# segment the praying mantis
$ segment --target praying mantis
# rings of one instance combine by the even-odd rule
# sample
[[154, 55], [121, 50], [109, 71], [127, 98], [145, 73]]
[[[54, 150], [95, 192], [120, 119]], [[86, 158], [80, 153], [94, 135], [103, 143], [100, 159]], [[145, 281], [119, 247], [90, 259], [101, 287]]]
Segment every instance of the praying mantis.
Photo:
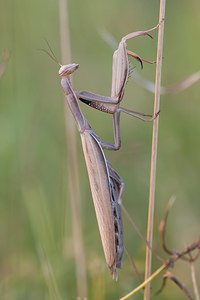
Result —
[[[104, 149], [111, 150], [117, 150], [121, 147], [120, 126], [120, 113], [123, 112], [130, 115], [145, 121], [151, 121], [156, 118], [159, 112], [154, 116], [140, 113], [120, 107], [120, 102], [122, 101], [126, 84], [131, 71], [128, 60], [128, 56], [132, 56], [140, 62], [142, 67], [142, 61], [151, 62], [143, 60], [140, 56], [126, 48], [126, 40], [130, 39], [137, 36], [145, 35], [152, 36], [148, 33], [160, 26], [158, 25], [146, 31], [139, 31], [131, 33], [123, 37], [118, 47], [113, 56], [112, 75], [112, 82], [111, 97], [106, 97], [86, 91], [82, 91], [78, 92], [73, 89], [70, 79], [71, 74], [80, 66], [76, 64], [61, 65], [58, 61], [51, 49], [50, 50], [53, 56], [49, 54], [60, 66], [59, 74], [61, 77], [61, 85], [81, 137], [83, 150], [87, 168], [94, 205], [101, 238], [105, 257], [108, 268], [113, 277], [117, 279], [117, 272], [116, 268], [122, 268], [123, 244], [123, 233], [121, 212], [120, 205], [122, 201], [122, 197], [124, 190], [124, 183], [122, 179], [111, 166], [103, 151]], [[99, 137], [93, 130], [88, 122], [82, 113], [78, 102], [80, 101], [96, 109], [113, 115], [114, 138], [115, 142], [112, 144], [102, 141]], [[144, 119], [142, 116], [150, 117], [150, 119]]]

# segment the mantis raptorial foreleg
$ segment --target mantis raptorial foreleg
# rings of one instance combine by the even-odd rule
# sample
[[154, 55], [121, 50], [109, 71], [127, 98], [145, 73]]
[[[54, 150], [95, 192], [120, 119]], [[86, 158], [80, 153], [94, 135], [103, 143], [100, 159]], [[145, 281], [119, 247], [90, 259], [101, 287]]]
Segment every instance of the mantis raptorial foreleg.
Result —
[[[113, 115], [113, 124], [115, 135], [115, 147], [113, 147], [113, 151], [119, 149], [121, 142], [119, 125], [120, 119], [120, 113], [123, 112], [130, 115], [135, 117], [143, 121], [151, 121], [157, 116], [159, 112], [154, 116], [147, 114], [140, 113], [138, 112], [120, 107], [119, 105], [123, 98], [126, 83], [131, 72], [128, 60], [128, 56], [132, 56], [140, 62], [142, 67], [142, 61], [152, 63], [141, 58], [140, 56], [126, 48], [126, 40], [130, 39], [137, 36], [144, 35], [152, 36], [148, 33], [160, 26], [158, 25], [146, 31], [139, 31], [131, 33], [122, 38], [117, 50], [114, 53], [113, 57], [112, 76], [112, 80], [111, 97], [107, 97], [96, 94], [86, 91], [76, 92], [76, 96], [84, 103], [94, 108], [103, 112], [108, 113]], [[150, 119], [146, 119], [142, 117], [150, 117]]]

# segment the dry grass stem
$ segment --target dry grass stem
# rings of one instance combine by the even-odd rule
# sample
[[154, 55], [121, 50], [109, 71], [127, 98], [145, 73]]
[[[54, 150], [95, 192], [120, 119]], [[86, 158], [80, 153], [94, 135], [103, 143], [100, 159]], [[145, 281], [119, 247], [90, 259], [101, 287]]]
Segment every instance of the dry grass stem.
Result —
[[137, 276], [141, 284], [143, 283], [143, 280], [136, 265], [133, 260], [128, 251], [126, 247], [124, 245], [124, 250], [133, 268], [133, 269]]
[[148, 284], [155, 278], [164, 270], [168, 267], [168, 262], [165, 264], [164, 264], [159, 268], [146, 280], [136, 288], [128, 294], [125, 296], [119, 299], [122, 300], [126, 300], [130, 298], [131, 296], [135, 294], [143, 288]]
[[[189, 76], [183, 80], [177, 83], [165, 86], [161, 86], [160, 90], [160, 94], [169, 94], [178, 93], [188, 88], [200, 80], [200, 71], [197, 72]], [[130, 76], [136, 81], [136, 82], [144, 88], [152, 93], [155, 93], [155, 84], [152, 82], [146, 79], [145, 79], [135, 70], [134, 74]]]
[[[156, 170], [157, 156], [158, 127], [159, 116], [153, 122], [152, 150], [151, 161], [150, 183], [149, 198], [148, 224], [147, 231], [147, 240], [150, 244], [152, 249], [153, 229], [154, 208], [155, 196]], [[163, 43], [164, 27], [165, 7], [166, 1], [162, 0], [160, 2], [160, 7], [159, 22], [160, 24], [158, 32], [157, 60], [156, 73], [155, 88], [154, 111], [154, 116], [159, 111], [160, 103], [160, 94], [161, 78]], [[149, 278], [151, 274], [151, 270], [152, 252], [150, 248], [146, 246], [146, 254], [145, 275], [145, 279]], [[149, 300], [150, 298], [150, 282], [145, 288], [144, 299]]]
[[62, 298], [59, 292], [59, 290], [56, 281], [53, 269], [52, 268], [51, 264], [45, 252], [43, 247], [40, 245], [39, 244], [37, 251], [38, 249], [38, 253], [41, 263], [42, 269], [46, 283], [47, 286], [49, 291], [50, 297], [53, 299], [62, 300]]
[[6, 69], [7, 63], [9, 59], [10, 55], [8, 51], [5, 51], [2, 56], [2, 59], [0, 65], [0, 80], [3, 75]]
[[[79, 296], [86, 296], [87, 294], [86, 268], [85, 261], [85, 256], [81, 226], [80, 201], [80, 193], [78, 173], [77, 153], [76, 142], [76, 136], [75, 125], [73, 117], [65, 101], [65, 115], [66, 131], [67, 149], [68, 165], [67, 163], [68, 171], [69, 186], [70, 194], [70, 198], [72, 213], [73, 238], [74, 244], [75, 259], [76, 265], [77, 287], [77, 292]], [[71, 63], [69, 31], [67, 9], [67, 5], [66, 0], [59, 0], [60, 31], [61, 44], [62, 60], [65, 63]]]
[[200, 300], [200, 298], [197, 284], [195, 271], [194, 262], [191, 262], [190, 264], [191, 272], [192, 280], [193, 288], [195, 296], [195, 298], [196, 300]]
[[133, 220], [130, 216], [128, 212], [125, 207], [121, 203], [121, 207], [124, 213], [132, 226], [138, 235], [143, 241], [146, 245], [148, 247], [149, 247], [152, 252], [157, 259], [163, 263], [165, 263], [165, 262], [157, 253], [151, 246], [149, 242], [145, 239], [137, 226]]

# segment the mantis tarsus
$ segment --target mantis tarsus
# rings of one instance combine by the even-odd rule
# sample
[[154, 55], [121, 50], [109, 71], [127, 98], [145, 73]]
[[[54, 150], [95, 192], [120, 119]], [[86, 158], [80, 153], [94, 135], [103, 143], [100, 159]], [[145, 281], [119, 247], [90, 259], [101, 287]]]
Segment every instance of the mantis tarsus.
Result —
[[[136, 117], [144, 121], [151, 121], [157, 116], [147, 115], [119, 107], [119, 105], [123, 97], [126, 83], [129, 75], [131, 71], [129, 66], [128, 55], [132, 56], [142, 64], [143, 59], [138, 55], [126, 49], [126, 40], [141, 35], [150, 35], [149, 33], [158, 27], [158, 25], [151, 29], [146, 31], [139, 31], [129, 34], [122, 38], [118, 48], [114, 53], [113, 57], [112, 76], [112, 84], [111, 97], [102, 96], [85, 91], [77, 92], [73, 90], [70, 79], [70, 75], [78, 68], [78, 64], [61, 65], [57, 60], [51, 49], [53, 56], [52, 58], [59, 63], [60, 67], [59, 74], [62, 78], [61, 83], [65, 96], [78, 128], [81, 137], [83, 150], [87, 167], [92, 195], [102, 242], [107, 265], [111, 274], [117, 278], [117, 272], [116, 268], [121, 268], [123, 251], [123, 232], [120, 206], [124, 189], [124, 183], [120, 176], [113, 170], [102, 149], [113, 150], [118, 150], [121, 144], [120, 129], [119, 125], [120, 119], [120, 112], [124, 112], [128, 114]], [[115, 142], [114, 144], [107, 143], [101, 140], [93, 130], [81, 112], [78, 101], [78, 99], [96, 109], [113, 115], [114, 134]], [[152, 118], [145, 119], [140, 116], [147, 116]]]

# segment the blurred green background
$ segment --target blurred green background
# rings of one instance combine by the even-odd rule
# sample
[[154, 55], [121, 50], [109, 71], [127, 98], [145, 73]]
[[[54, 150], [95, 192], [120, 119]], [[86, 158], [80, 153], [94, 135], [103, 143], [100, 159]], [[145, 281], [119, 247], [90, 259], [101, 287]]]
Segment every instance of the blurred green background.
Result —
[[[12, 300], [25, 299], [76, 299], [77, 294], [71, 219], [71, 209], [69, 200], [63, 95], [58, 74], [59, 67], [38, 49], [47, 47], [45, 42], [46, 38], [60, 60], [60, 46], [58, 2], [54, 0], [33, 1], [19, 0], [0, 0], [0, 54], [7, 50], [11, 53], [6, 71], [0, 81], [0, 246], [0, 299]], [[200, 120], [199, 82], [179, 94], [162, 96], [159, 132], [154, 247], [162, 257], [166, 257], [161, 248], [158, 227], [168, 201], [172, 195], [176, 195], [176, 202], [170, 214], [167, 230], [167, 242], [171, 248], [182, 250], [199, 237], [200, 193], [199, 175], [200, 171]], [[113, 51], [100, 36], [99, 32], [105, 28], [119, 42], [122, 37], [132, 31], [149, 29], [158, 23], [159, 1], [87, 0], [68, 0], [68, 7], [72, 62], [78, 63], [80, 67], [73, 77], [73, 84], [76, 90], [84, 89], [104, 95], [110, 95], [112, 57]], [[121, 123], [122, 146], [120, 151], [106, 154], [112, 165], [124, 180], [126, 188], [123, 200], [125, 206], [144, 235], [146, 234], [151, 147], [152, 123], [144, 123], [122, 114]], [[90, 191], [88, 179], [79, 137], [77, 133], [78, 160], [80, 175], [82, 228], [86, 259], [88, 288], [88, 300], [118, 299], [137, 286], [138, 281], [125, 253], [123, 259], [123, 268], [119, 272], [118, 282], [113, 281], [106, 267]], [[196, 0], [167, 1], [165, 25], [162, 85], [167, 85], [180, 81], [200, 69], [199, 53], [200, 49], [199, 31], [200, 27], [200, 2]], [[129, 79], [122, 106], [138, 111], [149, 113], [153, 112], [153, 95]], [[144, 275], [145, 246], [124, 216], [124, 241], [141, 274]], [[109, 142], [113, 142], [113, 133], [111, 117], [81, 105], [82, 110], [93, 128], [102, 139]], [[155, 30], [153, 40], [141, 36], [128, 42], [128, 48], [146, 59], [156, 60], [157, 33]], [[190, 267], [181, 261], [172, 272], [192, 291]], [[164, 291], [156, 299], [186, 299], [181, 291], [169, 281]], [[155, 73], [155, 66], [145, 64], [142, 72], [138, 63], [133, 61], [137, 70], [144, 78], [154, 81]], [[161, 276], [152, 283], [152, 298], [162, 284]], [[143, 299], [143, 290], [132, 298]], [[153, 259], [153, 271], [161, 264]], [[199, 287], [199, 261], [196, 266]]]

